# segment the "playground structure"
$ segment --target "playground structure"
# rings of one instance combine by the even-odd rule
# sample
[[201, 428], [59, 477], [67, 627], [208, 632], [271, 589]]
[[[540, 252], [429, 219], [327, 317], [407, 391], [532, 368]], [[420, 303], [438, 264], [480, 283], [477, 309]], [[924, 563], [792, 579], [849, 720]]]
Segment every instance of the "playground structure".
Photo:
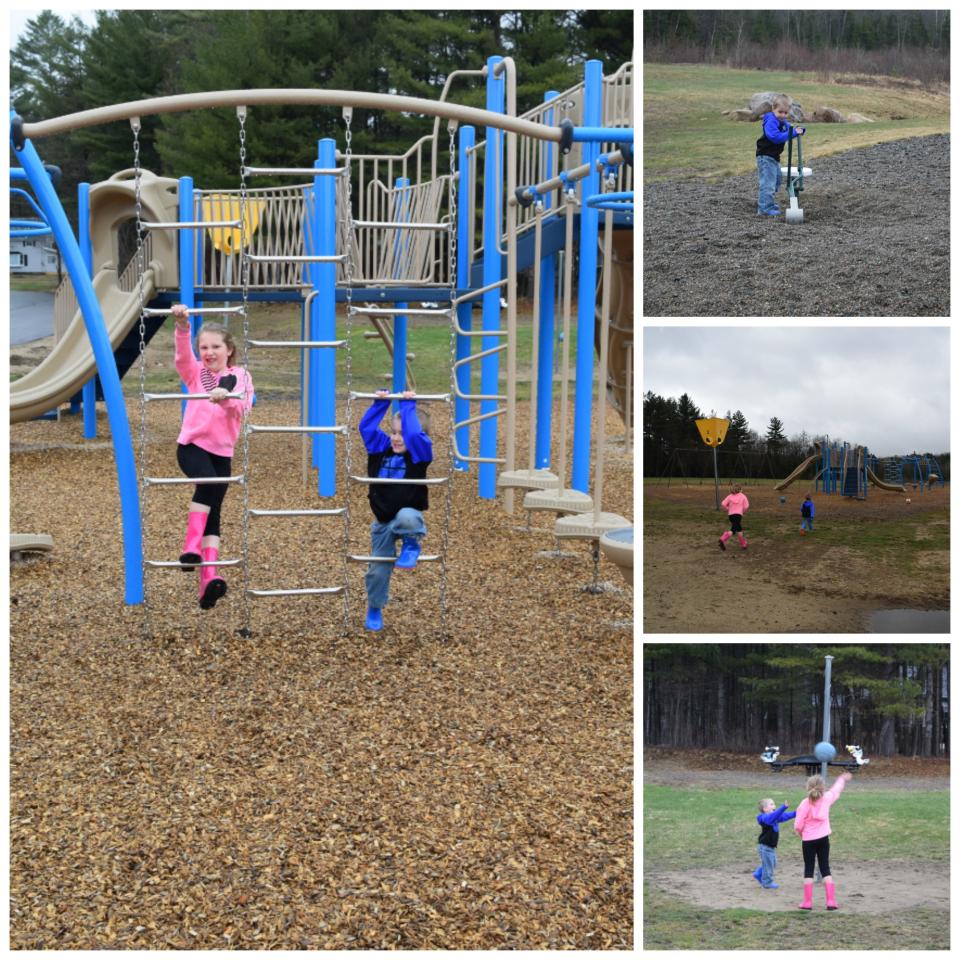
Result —
[[869, 481], [880, 489], [895, 492], [906, 492], [902, 484], [881, 480], [874, 471], [867, 448], [859, 445], [814, 442], [814, 453], [809, 456], [783, 480], [773, 487], [777, 491], [785, 489], [802, 476], [812, 464], [815, 468], [814, 483], [816, 491], [848, 497], [860, 500], [866, 499]]
[[870, 457], [870, 469], [878, 476], [882, 476], [884, 482], [892, 487], [899, 486], [905, 490], [907, 486], [922, 493], [927, 489], [933, 488], [936, 484], [945, 485], [944, 473], [936, 458], [930, 453], [921, 454], [913, 453], [908, 455], [902, 455], [882, 458]]
[[[563, 93], [548, 92], [544, 105], [518, 118], [511, 59], [492, 57], [483, 70], [456, 72], [485, 78], [488, 110], [402, 97], [322, 90], [226, 91], [125, 104], [30, 125], [13, 118], [12, 141], [64, 255], [70, 279], [58, 296], [58, 315], [71, 317], [45, 363], [11, 386], [11, 421], [34, 418], [83, 392], [84, 436], [95, 436], [95, 399], [107, 401], [123, 511], [126, 603], [144, 602], [143, 570], [180, 564], [142, 559], [140, 499], [150, 487], [184, 480], [143, 476], [137, 481], [119, 378], [137, 359], [176, 301], [188, 304], [194, 324], [205, 313], [239, 314], [247, 334], [246, 306], [251, 300], [300, 302], [303, 334], [299, 341], [272, 343], [243, 337], [251, 349], [290, 348], [300, 351], [304, 385], [302, 417], [298, 425], [249, 424], [244, 432], [243, 487], [251, 436], [258, 432], [298, 432], [309, 438], [319, 497], [336, 495], [338, 437], [351, 430], [350, 403], [370, 397], [346, 384], [348, 424], [335, 423], [335, 349], [349, 349], [349, 324], [366, 317], [393, 356], [392, 398], [412, 384], [407, 323], [417, 317], [441, 318], [451, 324], [451, 394], [417, 398], [452, 405], [452, 469], [478, 464], [478, 495], [492, 500], [501, 489], [510, 512], [513, 488], [529, 490], [523, 506], [557, 513], [555, 536], [591, 540], [596, 561], [604, 534], [631, 526], [625, 518], [602, 512], [604, 414], [607, 398], [623, 416], [628, 433], [632, 393], [632, 69], [629, 63], [608, 78], [597, 61], [587, 63], [584, 84]], [[129, 119], [134, 129], [134, 157], [141, 115], [200, 108], [237, 107], [240, 135], [241, 190], [195, 190], [191, 179], [166, 180], [136, 166], [80, 192], [80, 244], [73, 238], [31, 140], [95, 123]], [[319, 141], [316, 167], [247, 167], [242, 136], [247, 108], [276, 103], [343, 106], [347, 148], [340, 153], [332, 140]], [[435, 130], [400, 157], [356, 156], [349, 147], [352, 107], [418, 111], [436, 116]], [[574, 298], [578, 308], [572, 463], [568, 489], [566, 448], [567, 376], [563, 376], [561, 447], [556, 473], [550, 470], [556, 255], [563, 251], [564, 372], [568, 369], [569, 323]], [[530, 359], [532, 423], [528, 470], [515, 470], [517, 272], [531, 265], [534, 271], [534, 341]], [[244, 590], [250, 597], [347, 592], [339, 587]], [[440, 117], [450, 120], [450, 172], [438, 173]], [[249, 189], [245, 179], [262, 175], [297, 178], [297, 186]], [[594, 349], [598, 349], [602, 381], [596, 410], [601, 428], [593, 437]], [[121, 233], [134, 222], [138, 254], [123, 265]], [[348, 338], [335, 340], [336, 302], [346, 302]], [[621, 571], [632, 560], [632, 537], [616, 541]], [[580, 266], [576, 297], [571, 277], [576, 227]], [[498, 392], [500, 353], [507, 359], [506, 394]], [[480, 392], [471, 392], [471, 364], [480, 364]], [[298, 513], [325, 515], [350, 513], [337, 507]], [[582, 144], [579, 166], [567, 159], [575, 143]], [[144, 402], [184, 399], [173, 395], [145, 395]], [[594, 445], [594, 488], [589, 494], [590, 454]], [[472, 452], [472, 426], [479, 426], [479, 452]], [[473, 306], [481, 306], [482, 325], [473, 329]], [[474, 126], [483, 124], [488, 139], [476, 143]], [[596, 311], [598, 250], [603, 267]], [[480, 190], [485, 198], [481, 212], [470, 202]], [[500, 296], [508, 303], [506, 325], [500, 319]], [[503, 418], [507, 436], [498, 439], [497, 419]], [[211, 306], [243, 299], [241, 308]], [[349, 482], [368, 483], [370, 478], [347, 475]]]

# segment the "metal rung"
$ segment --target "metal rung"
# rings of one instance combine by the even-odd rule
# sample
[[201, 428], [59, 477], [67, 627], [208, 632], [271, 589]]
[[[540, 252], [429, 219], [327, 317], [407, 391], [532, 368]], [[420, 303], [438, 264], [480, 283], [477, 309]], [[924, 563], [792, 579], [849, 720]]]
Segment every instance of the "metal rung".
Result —
[[347, 340], [325, 341], [277, 341], [249, 340], [248, 345], [252, 347], [269, 348], [298, 348], [302, 349], [311, 348], [338, 348], [346, 344]]
[[[207, 315], [239, 314], [243, 312], [243, 306], [236, 307], [213, 307], [187, 308], [186, 312], [188, 316]], [[144, 308], [143, 312], [144, 316], [169, 316], [173, 315], [172, 308]]]
[[[406, 399], [402, 393], [389, 393], [382, 396], [376, 393], [358, 392], [350, 392], [350, 399], [370, 399], [399, 400]], [[411, 399], [418, 401], [448, 401], [450, 398], [450, 394], [418, 394]]]
[[461, 336], [468, 337], [492, 336], [501, 337], [508, 336], [508, 330], [464, 330], [456, 321], [454, 325], [455, 332]]
[[338, 263], [346, 260], [346, 254], [340, 255], [292, 256], [273, 256], [245, 254], [246, 258], [252, 262], [261, 263]]
[[346, 425], [330, 426], [310, 426], [286, 425], [278, 426], [247, 424], [247, 431], [250, 433], [295, 433], [344, 434], [348, 431]]
[[340, 508], [320, 509], [251, 509], [247, 512], [252, 516], [281, 516], [285, 517], [300, 516], [328, 516], [343, 515], [346, 511], [345, 507]]
[[169, 229], [193, 229], [216, 228], [240, 228], [242, 222], [239, 220], [219, 221], [194, 221], [172, 222], [141, 222], [141, 227], [148, 230], [154, 229], [158, 230]]
[[366, 308], [353, 307], [350, 311], [351, 315], [374, 316], [450, 316], [450, 308], [440, 309], [418, 308], [382, 308], [378, 307]]
[[[348, 560], [356, 562], [362, 562], [367, 563], [372, 562], [391, 563], [395, 563], [398, 557], [388, 557], [360, 555], [348, 555]], [[418, 562], [435, 562], [441, 559], [440, 555], [418, 555]]]
[[448, 478], [446, 477], [415, 479], [399, 478], [387, 478], [354, 476], [349, 479], [365, 484], [415, 485], [438, 485], [447, 483]]
[[151, 478], [147, 477], [143, 478], [143, 482], [144, 486], [153, 485], [194, 485], [223, 484], [244, 483], [244, 475], [236, 475], [238, 476], [203, 478]]
[[227, 559], [229, 560], [205, 561], [190, 563], [182, 563], [178, 561], [143, 561], [146, 566], [157, 568], [183, 568], [206, 567], [233, 566], [242, 565], [243, 559]]
[[345, 168], [306, 168], [284, 167], [273, 168], [243, 167], [243, 173], [247, 176], [338, 176], [345, 172]]
[[483, 395], [465, 393], [459, 389], [459, 385], [455, 384], [454, 389], [455, 394], [459, 399], [463, 399], [469, 401], [504, 401], [508, 400], [507, 395]]
[[435, 223], [423, 223], [396, 221], [361, 221], [353, 220], [353, 227], [358, 228], [412, 229], [417, 230], [448, 231], [450, 228], [449, 224]]
[[504, 279], [473, 290], [459, 297], [455, 298], [452, 302], [454, 306], [473, 299], [497, 288], [504, 286], [508, 283], [508, 279]]
[[[164, 400], [195, 400], [210, 399], [210, 394], [206, 393], [145, 393], [144, 396], [145, 401]], [[242, 393], [228, 393], [224, 399], [244, 399], [245, 395]]]
[[317, 588], [285, 589], [265, 590], [248, 590], [247, 595], [254, 597], [300, 596], [311, 595], [325, 595], [342, 593], [344, 587], [338, 586], [339, 587]]

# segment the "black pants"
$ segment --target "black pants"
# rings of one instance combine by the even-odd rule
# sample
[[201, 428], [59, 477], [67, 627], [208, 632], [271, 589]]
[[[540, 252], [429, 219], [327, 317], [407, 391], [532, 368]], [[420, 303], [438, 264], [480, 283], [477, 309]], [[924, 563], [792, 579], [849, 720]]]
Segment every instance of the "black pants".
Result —
[[742, 519], [742, 515], [738, 514], [732, 514], [727, 518], [729, 519], [731, 532], [735, 534], [742, 532], [742, 528], [741, 523]]
[[[177, 451], [178, 464], [185, 475], [190, 478], [223, 477], [230, 476], [231, 466], [231, 458], [212, 454], [194, 444], [178, 444]], [[220, 536], [221, 505], [228, 489], [228, 484], [202, 484], [196, 486], [192, 501], [211, 507], [204, 531], [204, 536]]]
[[815, 859], [818, 863], [821, 877], [831, 876], [829, 861], [829, 835], [818, 839], [802, 841], [802, 851], [804, 862], [804, 879], [813, 880]]

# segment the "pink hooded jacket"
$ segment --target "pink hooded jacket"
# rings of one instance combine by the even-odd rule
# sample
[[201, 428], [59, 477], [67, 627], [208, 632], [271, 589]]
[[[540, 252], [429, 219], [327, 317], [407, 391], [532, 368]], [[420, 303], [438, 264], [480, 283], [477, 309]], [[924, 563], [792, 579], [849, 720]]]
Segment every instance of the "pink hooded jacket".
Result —
[[728, 515], [732, 515], [737, 514], [742, 516], [749, 507], [749, 501], [745, 494], [741, 493], [731, 493], [721, 502], [721, 506], [728, 510]]
[[[246, 397], [241, 399], [226, 399], [217, 404], [206, 399], [187, 401], [182, 427], [178, 439], [179, 444], [194, 444], [214, 455], [232, 457], [245, 412], [251, 408], [253, 396], [252, 380], [244, 367], [226, 367], [216, 378], [232, 374], [238, 379], [231, 393], [241, 393], [246, 383]], [[175, 327], [175, 366], [189, 393], [207, 393], [211, 390], [202, 381], [201, 376], [207, 369], [193, 354], [190, 332]]]
[[829, 810], [845, 787], [846, 779], [841, 777], [836, 780], [831, 788], [816, 803], [811, 803], [809, 798], [804, 798], [797, 807], [794, 829], [800, 836], [802, 840], [812, 840], [821, 838], [832, 834], [829, 819]]

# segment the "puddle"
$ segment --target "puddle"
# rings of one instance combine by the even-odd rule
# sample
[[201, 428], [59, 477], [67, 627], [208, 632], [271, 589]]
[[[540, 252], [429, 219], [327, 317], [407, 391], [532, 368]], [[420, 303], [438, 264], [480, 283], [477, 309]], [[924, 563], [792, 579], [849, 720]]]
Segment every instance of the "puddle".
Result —
[[869, 617], [867, 631], [875, 633], [950, 633], [950, 619], [949, 610], [886, 609], [874, 611]]

